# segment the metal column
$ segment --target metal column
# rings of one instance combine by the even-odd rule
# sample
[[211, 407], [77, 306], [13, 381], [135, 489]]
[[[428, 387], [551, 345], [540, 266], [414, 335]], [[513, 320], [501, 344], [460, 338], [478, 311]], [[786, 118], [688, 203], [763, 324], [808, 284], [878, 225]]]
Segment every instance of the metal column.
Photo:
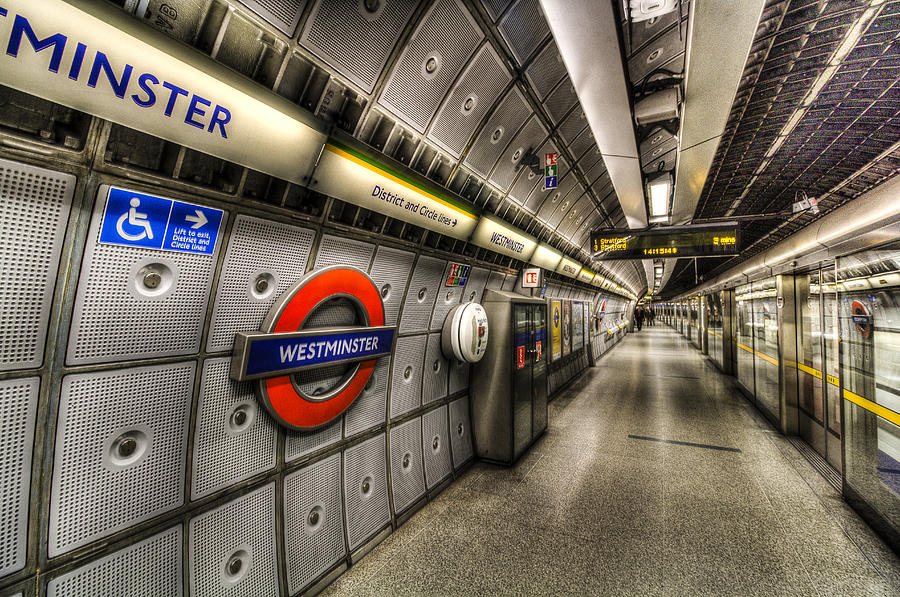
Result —
[[779, 343], [779, 391], [781, 419], [780, 424], [782, 433], [789, 435], [797, 435], [799, 431], [797, 348], [797, 325], [795, 285], [794, 276], [788, 275], [777, 275], [776, 280], [776, 300]]

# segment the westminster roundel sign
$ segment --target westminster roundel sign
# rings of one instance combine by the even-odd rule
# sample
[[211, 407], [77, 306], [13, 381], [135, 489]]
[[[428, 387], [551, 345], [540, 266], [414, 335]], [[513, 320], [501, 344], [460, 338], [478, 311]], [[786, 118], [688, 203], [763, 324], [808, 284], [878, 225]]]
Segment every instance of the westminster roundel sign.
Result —
[[392, 354], [397, 327], [386, 326], [382, 297], [375, 283], [363, 272], [352, 267], [334, 266], [309, 273], [282, 295], [271, 308], [258, 331], [236, 333], [230, 378], [240, 381], [255, 380], [257, 396], [277, 423], [296, 430], [310, 430], [326, 425], [341, 415], [365, 389], [373, 374], [377, 358]]

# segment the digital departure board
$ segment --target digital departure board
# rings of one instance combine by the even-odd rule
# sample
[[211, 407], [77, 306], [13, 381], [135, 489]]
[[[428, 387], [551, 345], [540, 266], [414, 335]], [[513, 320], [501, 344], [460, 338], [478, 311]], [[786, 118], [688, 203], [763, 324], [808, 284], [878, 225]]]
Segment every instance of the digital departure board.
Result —
[[738, 254], [740, 250], [740, 232], [737, 224], [705, 225], [683, 227], [672, 227], [647, 230], [622, 230], [596, 231], [591, 233], [591, 246], [594, 257], [598, 259], [631, 259], [730, 256]]

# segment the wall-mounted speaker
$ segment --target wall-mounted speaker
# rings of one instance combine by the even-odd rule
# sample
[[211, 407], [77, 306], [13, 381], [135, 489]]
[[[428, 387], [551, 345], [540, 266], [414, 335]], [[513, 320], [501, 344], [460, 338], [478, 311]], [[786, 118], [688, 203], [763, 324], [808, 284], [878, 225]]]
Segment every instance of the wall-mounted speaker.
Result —
[[449, 421], [453, 466], [458, 469], [472, 458], [474, 452], [470, 426], [469, 409], [469, 397], [463, 397], [450, 403], [449, 408]]
[[275, 523], [275, 483], [273, 482], [250, 493], [191, 519], [188, 532], [190, 593], [195, 596], [226, 597], [270, 597], [279, 595]]
[[393, 506], [396, 514], [400, 514], [417, 500], [425, 494], [424, 466], [423, 462], [421, 416], [391, 429], [389, 437], [390, 445], [391, 479], [391, 490], [393, 498]]
[[277, 431], [274, 423], [265, 410], [257, 403], [251, 382], [240, 383], [229, 379], [230, 357], [206, 359], [203, 366], [193, 451], [193, 468], [191, 478], [191, 498], [196, 499], [275, 467], [276, 462], [276, 449]]
[[446, 404], [423, 415], [422, 421], [423, 444], [426, 482], [428, 488], [431, 489], [451, 474], [451, 448], [448, 433], [448, 410]]
[[427, 340], [427, 335], [399, 337], [396, 342], [393, 360], [389, 411], [392, 419], [400, 416], [420, 406], [422, 397], [423, 361]]
[[192, 361], [170, 364], [70, 375], [63, 377], [56, 435], [51, 496], [48, 547], [50, 557], [54, 557], [183, 505], [187, 433], [196, 364]]
[[293, 595], [306, 587], [339, 562], [347, 554], [344, 543], [341, 489], [341, 454], [337, 453], [286, 476], [284, 480], [284, 528], [285, 556], [289, 593]]
[[385, 435], [382, 434], [347, 449], [344, 453], [344, 489], [346, 514], [347, 534], [351, 551], [358, 547], [388, 524], [391, 518], [388, 497]]

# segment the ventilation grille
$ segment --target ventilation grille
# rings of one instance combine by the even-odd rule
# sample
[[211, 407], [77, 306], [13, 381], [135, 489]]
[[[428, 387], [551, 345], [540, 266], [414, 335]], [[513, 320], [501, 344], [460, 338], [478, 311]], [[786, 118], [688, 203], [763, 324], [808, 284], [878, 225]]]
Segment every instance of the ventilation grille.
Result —
[[[303, 276], [315, 233], [310, 230], [242, 215], [237, 217], [230, 238], [217, 290], [207, 351], [214, 352], [232, 349], [235, 332], [258, 330], [265, 316], [278, 297]], [[261, 279], [267, 284], [263, 291], [259, 291], [257, 284]]]
[[284, 480], [284, 525], [286, 563], [289, 594], [297, 593], [335, 565], [345, 554], [343, 531], [341, 489], [341, 454], [335, 454], [287, 476]]
[[347, 410], [345, 414], [345, 437], [350, 437], [384, 423], [386, 419], [388, 379], [391, 359], [388, 355], [379, 359], [368, 384], [360, 395]]
[[[464, 7], [456, 0], [437, 0], [417, 28], [394, 68], [380, 98], [379, 103], [394, 112], [419, 132], [423, 133], [450, 86], [483, 37], [475, 22]], [[429, 73], [428, 69], [433, 66], [434, 70]]]
[[0, 278], [0, 371], [39, 367], [42, 362], [51, 302], [68, 213], [70, 209], [75, 182], [74, 176], [0, 159], [0, 270], [3, 274]]
[[390, 522], [390, 511], [388, 497], [385, 436], [380, 435], [346, 450], [344, 454], [344, 493], [346, 497], [346, 515], [348, 542], [351, 550], [355, 549]]
[[458, 286], [454, 287], [448, 287], [443, 284], [450, 274], [452, 263], [447, 263], [442, 279], [437, 289], [437, 295], [429, 329], [433, 331], [442, 329], [445, 320], [447, 315], [453, 308], [459, 304], [461, 298], [465, 292], [465, 287]]
[[443, 355], [441, 349], [441, 334], [429, 334], [427, 341], [424, 359], [422, 393], [422, 405], [428, 404], [446, 396], [448, 387], [449, 362]]
[[449, 369], [448, 394], [453, 395], [468, 388], [470, 369], [469, 363], [453, 359], [449, 361]]
[[196, 364], [190, 362], [65, 376], [62, 383], [51, 495], [49, 553], [52, 558], [182, 505], [187, 430]]
[[[67, 355], [67, 364], [95, 363], [151, 357], [192, 354], [198, 352], [214, 266], [219, 249], [218, 243], [213, 256], [102, 244], [98, 243], [100, 226], [106, 203], [106, 186], [98, 194], [79, 282]], [[154, 270], [165, 278], [171, 275], [171, 287], [162, 294], [151, 294], [143, 283], [143, 268]]]
[[549, 29], [539, 5], [539, 0], [518, 0], [505, 14], [498, 24], [498, 28], [504, 39], [510, 47], [519, 64], [523, 65], [540, 44], [550, 33]]
[[295, 31], [304, 7], [307, 0], [241, 0], [241, 2], [265, 20], [290, 37]]
[[425, 494], [425, 487], [421, 428], [421, 418], [416, 418], [390, 430], [391, 480], [391, 488], [394, 510], [397, 515], [402, 512]]
[[417, 4], [416, 0], [398, 0], [380, 3], [380, 8], [373, 14], [365, 12], [364, 3], [359, 0], [319, 0], [315, 5], [300, 37], [300, 43], [351, 81], [362, 87], [366, 93], [371, 93], [380, 74], [403, 29], [406, 25]]
[[458, 158], [484, 116], [511, 80], [511, 76], [490, 44], [486, 43], [476, 55], [442, 105], [430, 129], [429, 138], [446, 150], [454, 157]]
[[369, 243], [328, 235], [324, 235], [320, 241], [313, 270], [316, 270], [334, 265], [338, 265], [354, 267], [363, 271], [368, 271], [371, 261], [375, 246]]
[[395, 348], [391, 385], [390, 400], [390, 418], [395, 418], [417, 408], [421, 403], [422, 376], [423, 356], [425, 352], [427, 335], [414, 336], [398, 338]]
[[204, 362], [193, 449], [192, 500], [201, 497], [274, 467], [276, 463], [276, 428], [270, 417], [256, 401], [251, 382], [238, 383], [229, 379], [231, 358], [208, 359]]
[[482, 129], [464, 158], [464, 164], [483, 177], [487, 177], [497, 162], [499, 155], [506, 149], [518, 130], [533, 112], [517, 87], [513, 87], [492, 115], [487, 123]]
[[443, 288], [442, 275], [447, 261], [428, 257], [420, 256], [416, 264], [409, 286], [399, 326], [400, 333], [407, 333], [428, 331], [438, 290]]
[[190, 580], [191, 594], [206, 597], [269, 597], [278, 593], [277, 560], [275, 541], [275, 484], [271, 483], [261, 488], [191, 520], [189, 530]]
[[489, 179], [491, 183], [503, 190], [508, 190], [517, 173], [516, 168], [529, 150], [536, 151], [547, 136], [547, 132], [537, 117], [533, 116], [518, 133], [499, 159]]
[[825, 479], [837, 492], [842, 492], [842, 480], [840, 472], [830, 465], [823, 457], [804, 441], [798, 437], [790, 436], [787, 439]]
[[451, 464], [450, 445], [448, 435], [448, 413], [447, 406], [442, 406], [422, 416], [424, 457], [426, 482], [428, 489], [432, 488], [452, 473]]
[[371, 270], [370, 276], [378, 287], [382, 295], [385, 311], [385, 325], [396, 325], [407, 282], [409, 278], [415, 256], [413, 253], [380, 246], [377, 251]]
[[47, 597], [120, 596], [124, 597], [155, 596], [166, 596], [179, 597], [183, 595], [182, 576], [182, 527], [179, 525], [75, 570], [50, 581], [47, 591]]
[[285, 452], [285, 461], [290, 462], [317, 451], [340, 441], [342, 434], [342, 423], [343, 417], [339, 417], [335, 421], [320, 429], [305, 432], [290, 430], [286, 431]]
[[542, 101], [558, 82], [565, 76], [567, 72], [555, 43], [551, 40], [538, 55], [525, 71], [532, 88]]
[[0, 402], [2, 409], [0, 420], [0, 460], [3, 464], [3, 475], [0, 479], [0, 573], [0, 578], [25, 567], [28, 518], [29, 495], [36, 409], [40, 380], [36, 377], [23, 379], [0, 381]]
[[560, 122], [565, 114], [579, 101], [574, 88], [568, 76], [548, 97], [543, 104], [554, 124]]
[[473, 267], [470, 271], [469, 277], [460, 300], [460, 303], [471, 302], [481, 303], [485, 286], [487, 282], [489, 271], [484, 269]]
[[469, 402], [468, 397], [463, 397], [450, 403], [449, 407], [449, 411], [451, 442], [453, 462], [454, 468], [458, 469], [472, 458], [473, 454], [473, 448], [469, 417]]

